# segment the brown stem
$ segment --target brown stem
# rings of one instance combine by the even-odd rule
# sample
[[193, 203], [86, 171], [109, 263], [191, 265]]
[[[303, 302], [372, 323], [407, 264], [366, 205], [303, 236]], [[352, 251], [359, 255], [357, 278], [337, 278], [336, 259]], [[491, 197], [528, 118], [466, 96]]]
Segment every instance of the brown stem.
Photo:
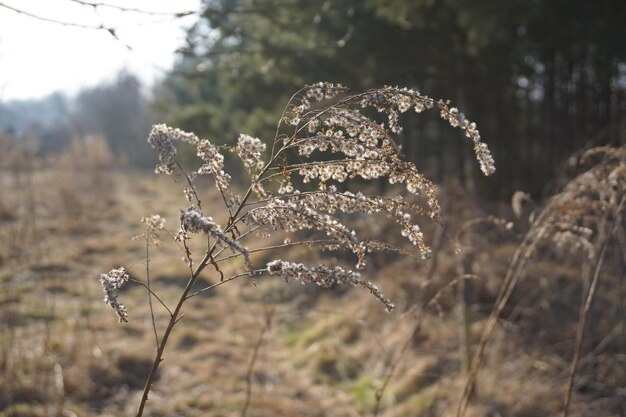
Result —
[[[155, 379], [159, 366], [163, 359], [163, 354], [170, 335], [174, 327], [178, 322], [180, 318], [179, 316], [183, 306], [194, 284], [204, 269], [208, 264], [217, 247], [217, 241], [207, 252], [202, 260], [192, 274], [183, 292], [180, 297], [174, 310], [171, 314], [168, 324], [164, 332], [144, 388], [136, 417], [141, 417], [143, 413], [148, 396]], [[231, 217], [236, 218], [240, 213], [252, 192], [252, 185], [250, 185], [240, 204]], [[277, 158], [278, 154], [273, 157], [258, 175], [257, 180], [267, 171]], [[224, 230], [225, 233], [232, 229], [237, 224], [234, 220]], [[186, 249], [188, 255], [189, 255], [187, 247]], [[219, 284], [227, 282], [223, 281]]]
[[[508, 270], [495, 306], [490, 315], [481, 336], [481, 340], [477, 351], [474, 355], [457, 410], [456, 417], [462, 417], [464, 415], [472, 395], [474, 386], [486, 347], [492, 335], [501, 314], [509, 300], [518, 281], [521, 273], [533, 252], [537, 244], [541, 239], [546, 231], [544, 227], [534, 236], [528, 234], [514, 255], [511, 265]], [[538, 219], [537, 224], [541, 224]]]
[[251, 275], [255, 275], [267, 271], [267, 269], [261, 269], [253, 271], [247, 271], [230, 277], [220, 281], [216, 283], [201, 289], [187, 296], [186, 299], [188, 299], [205, 292], [220, 286], [226, 283], [234, 280], [241, 277]]
[[[324, 244], [325, 243], [330, 244], [334, 243], [336, 244], [340, 243], [339, 241], [330, 239], [320, 239], [316, 240], [301, 241], [286, 243], [277, 245], [267, 246], [261, 248], [253, 249], [248, 251], [249, 254], [260, 252], [276, 249], [295, 246], [304, 245]], [[244, 256], [240, 253], [236, 253], [224, 257], [215, 259], [217, 263], [223, 262], [223, 261], [242, 256]]]
[[593, 301], [599, 280], [599, 273], [601, 269], [606, 251], [607, 245], [604, 244], [600, 256], [596, 265], [594, 276], [588, 292], [584, 306], [581, 310], [580, 316], [577, 328], [575, 350], [574, 357], [572, 361], [569, 378], [564, 401], [563, 412], [563, 417], [568, 417], [569, 408], [577, 369], [581, 354], [585, 328], [591, 305]]
[[156, 376], [159, 366], [163, 359], [163, 353], [172, 330], [175, 325], [178, 321], [178, 318], [183, 305], [187, 298], [187, 296], [202, 271], [207, 265], [210, 258], [216, 247], [215, 244], [207, 253], [190, 278], [174, 310], [171, 315], [170, 319], [162, 337], [162, 339], [157, 351], [151, 370], [146, 382], [136, 417], [141, 417], [152, 385]]
[[150, 273], [150, 259], [149, 255], [150, 237], [150, 229], [148, 229], [145, 234], [145, 239], [146, 247], [145, 245], [146, 263], [146, 275], [147, 279], [148, 299], [151, 319], [157, 350], [159, 345], [159, 340], [156, 325], [155, 318], [152, 301], [152, 295]]
[[595, 294], [599, 280], [599, 278], [610, 237], [614, 232], [619, 220], [621, 223], [620, 214], [626, 200], [626, 196], [623, 196], [616, 211], [611, 228], [607, 230], [609, 234], [603, 236], [602, 243], [602, 248], [596, 264], [594, 274], [586, 299], [584, 306], [581, 311], [577, 329], [575, 351], [574, 357], [572, 361], [569, 379], [565, 396], [563, 410], [563, 417], [568, 417], [569, 408], [571, 401], [572, 393], [579, 360], [581, 355], [585, 328], [591, 307]]
[[138, 280], [134, 279], [131, 278], [130, 281], [142, 286], [153, 296], [154, 296], [168, 312], [171, 316], [172, 315], [172, 311], [155, 292], [151, 290], [149, 286], [142, 282]]

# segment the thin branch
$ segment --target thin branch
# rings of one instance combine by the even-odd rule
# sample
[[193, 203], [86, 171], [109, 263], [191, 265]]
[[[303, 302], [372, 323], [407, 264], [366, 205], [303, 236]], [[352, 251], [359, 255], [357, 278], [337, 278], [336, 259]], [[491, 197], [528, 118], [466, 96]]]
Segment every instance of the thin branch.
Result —
[[87, 25], [74, 22], [64, 21], [51, 18], [28, 12], [24, 10], [16, 8], [0, 2], [0, 7], [5, 8], [14, 12], [37, 20], [69, 27], [73, 27], [82, 29], [97, 30], [101, 30], [106, 32], [110, 35], [117, 41], [118, 41], [129, 50], [132, 50], [132, 47], [123, 41], [117, 34], [115, 27], [106, 26], [102, 23], [99, 25]]
[[571, 369], [564, 402], [563, 417], [568, 417], [575, 377], [579, 360], [581, 355], [584, 332], [592, 303], [595, 295], [599, 280], [600, 274], [603, 264], [610, 237], [614, 232], [617, 224], [620, 219], [620, 213], [626, 200], [626, 196], [623, 196], [621, 201], [616, 211], [613, 223], [609, 230], [609, 234], [604, 236], [601, 252], [597, 261], [593, 278], [587, 295], [586, 300], [579, 319], [576, 336], [576, 345], [574, 357], [572, 361]]
[[179, 18], [191, 15], [199, 13], [195, 11], [171, 12], [165, 12], [151, 11], [143, 9], [135, 8], [130, 8], [106, 3], [86, 1], [84, 0], [68, 0], [70, 1], [84, 6], [91, 7], [95, 9], [101, 7], [113, 9], [124, 12], [139, 13], [146, 15], [161, 16], [169, 16]]
[[172, 158], [174, 161], [180, 172], [185, 178], [187, 182], [190, 191], [193, 195], [195, 199], [199, 209], [202, 209], [201, 202], [197, 193], [195, 185], [194, 185], [192, 180], [187, 173], [183, 168], [179, 161], [175, 158]]
[[146, 266], [147, 288], [151, 291], [148, 291], [148, 299], [151, 318], [156, 344], [157, 350], [159, 345], [159, 340], [156, 325], [155, 318], [152, 301], [151, 281], [150, 276], [150, 259], [149, 255], [150, 237], [150, 229], [149, 227], [145, 234], [145, 239], [146, 247], [145, 245], [146, 261]]
[[241, 277], [251, 275], [256, 275], [261, 273], [267, 271], [267, 269], [259, 269], [252, 271], [247, 271], [230, 277], [197, 291], [186, 296], [186, 299], [188, 299], [210, 290], [220, 286]]
[[174, 321], [173, 325], [175, 325], [185, 317], [185, 316], [186, 315], [182, 314]]
[[607, 247], [606, 243], [602, 248], [599, 259], [596, 266], [592, 282], [589, 289], [584, 306], [581, 310], [576, 334], [575, 351], [574, 357], [571, 364], [570, 372], [563, 407], [563, 417], [568, 417], [569, 410], [576, 373], [581, 354], [585, 328], [589, 313], [595, 294], [599, 279], [600, 272], [602, 267]]
[[149, 286], [142, 282], [138, 280], [131, 278], [130, 281], [142, 286], [153, 296], [157, 299], [163, 307], [167, 310], [171, 317], [171, 315], [173, 315], [172, 311], [170, 309], [161, 299], [156, 293], [151, 290]]
[[[183, 316], [178, 317], [192, 287], [202, 271], [206, 266], [212, 254], [216, 247], [215, 243], [212, 248], [207, 253], [194, 272], [193, 271], [187, 284], [180, 297], [174, 310], [171, 314], [169, 322], [163, 334], [162, 339], [156, 354], [149, 374], [146, 381], [143, 391], [136, 417], [141, 417], [143, 413], [148, 397], [150, 391], [160, 365], [163, 359], [163, 354], [170, 335], [174, 327]], [[189, 265], [190, 269], [193, 267]]]
[[[325, 161], [305, 162], [287, 165], [286, 167], [284, 166], [272, 168], [272, 170], [280, 170], [267, 176], [260, 180], [260, 182], [264, 182], [273, 178], [278, 177], [282, 177], [284, 174], [298, 171], [302, 168], [309, 167], [324, 167], [330, 165], [343, 165], [348, 162], [353, 160], [349, 158], [342, 159], [338, 159]], [[371, 164], [388, 164], [388, 161], [381, 159], [365, 159], [359, 162]]]
[[[239, 235], [238, 239], [237, 240], [241, 241], [241, 240], [249, 235], [255, 231], [259, 230], [261, 226], [256, 226]], [[222, 247], [213, 257], [219, 262], [217, 259], [222, 253], [228, 249], [230, 249], [227, 247]]]
[[213, 256], [210, 257], [210, 262], [215, 269], [220, 275], [220, 281], [223, 281], [224, 279], [224, 274], [220, 269], [218, 264]]
[[0, 7], [2, 7], [22, 15], [39, 20], [51, 23], [59, 24], [65, 26], [75, 27], [84, 29], [103, 30], [107, 30], [111, 29], [104, 26], [86, 25], [78, 23], [59, 20], [42, 16], [28, 12], [24, 10], [18, 9], [8, 5], [0, 2]]
[[[477, 351], [474, 355], [457, 410], [456, 417], [462, 417], [466, 411], [473, 389], [487, 344], [491, 338], [501, 314], [508, 302], [518, 281], [522, 271], [536, 247], [536, 246], [546, 232], [546, 228], [542, 227], [536, 235], [532, 236], [528, 234], [520, 245], [513, 257], [511, 264], [507, 272], [494, 308], [489, 317], [481, 336], [481, 340]], [[536, 224], [540, 224], [540, 219], [538, 219]]]
[[[316, 240], [311, 240], [292, 242], [264, 247], [251, 250], [247, 253], [254, 253], [294, 246], [309, 245], [314, 245], [318, 244], [322, 245], [326, 244], [330, 245], [343, 243], [337, 240], [327, 239], [320, 239]], [[381, 241], [373, 240], [365, 240], [366, 245], [370, 243], [376, 244], [378, 250], [398, 253], [412, 258], [419, 263], [424, 262], [416, 256], [406, 251]], [[241, 253], [235, 253], [222, 258], [214, 259], [217, 263], [238, 257], [243, 256]], [[220, 253], [224, 251], [225, 247]]]
[[308, 88], [310, 88], [309, 86], [305, 86], [297, 91], [291, 96], [283, 110], [278, 122], [277, 125], [273, 142], [272, 143], [272, 148], [270, 158], [270, 160], [274, 159], [275, 154], [275, 150], [276, 144], [278, 140], [280, 128], [283, 122], [286, 113], [291, 103], [295, 98], [296, 96], [300, 94]]
[[[404, 201], [399, 201], [393, 198], [382, 196], [374, 196], [362, 193], [354, 194], [348, 194], [340, 192], [335, 193], [342, 198], [349, 198], [354, 200], [358, 200], [360, 194], [367, 198], [379, 198], [383, 200], [387, 203], [392, 204], [408, 209], [414, 210], [421, 213], [423, 211], [422, 207], [417, 204]], [[249, 202], [245, 206], [249, 206], [266, 203], [281, 198], [286, 198], [295, 197], [300, 198], [311, 195], [316, 195], [320, 194], [324, 195], [328, 195], [328, 191], [324, 190], [312, 190], [295, 193], [285, 193], [270, 197]], [[389, 212], [389, 209], [385, 210], [386, 206], [374, 201], [377, 207], [384, 211]], [[316, 163], [317, 165], [321, 165], [323, 163]], [[335, 160], [338, 161], [348, 161], [346, 160]]]
[[[254, 253], [261, 252], [269, 250], [282, 248], [294, 246], [315, 244], [322, 243], [340, 243], [336, 240], [322, 239], [314, 240], [293, 242], [276, 245], [259, 248], [247, 251], [250, 253]], [[244, 256], [240, 253], [235, 253], [222, 258], [215, 259], [217, 263], [224, 261], [241, 256]]]
[[[341, 234], [346, 234], [344, 230], [342, 230], [340, 226], [335, 225], [326, 223], [296, 208], [285, 206], [280, 206], [272, 208], [275, 212], [283, 211], [288, 212], [292, 212], [298, 214], [307, 219], [321, 226], [322, 227], [327, 226], [327, 229], [317, 229], [320, 230], [333, 230]], [[238, 223], [248, 216], [257, 209], [253, 209], [241, 216], [234, 221], [231, 226]], [[259, 209], [268, 208], [266, 207], [262, 207]], [[341, 223], [337, 221], [337, 224], [341, 224]], [[317, 211], [314, 213], [319, 214]]]

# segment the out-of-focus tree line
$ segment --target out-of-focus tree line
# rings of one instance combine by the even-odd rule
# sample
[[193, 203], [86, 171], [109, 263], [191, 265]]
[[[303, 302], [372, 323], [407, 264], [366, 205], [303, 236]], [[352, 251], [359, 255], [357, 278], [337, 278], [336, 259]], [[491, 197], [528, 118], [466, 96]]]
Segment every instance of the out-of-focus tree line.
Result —
[[[109, 84], [83, 91], [75, 100], [65, 101], [61, 95], [48, 98], [66, 118], [48, 117], [45, 147], [56, 148], [64, 131], [100, 134], [107, 138], [114, 153], [123, 154], [136, 166], [147, 166], [151, 156], [144, 143], [152, 119], [167, 122], [218, 142], [234, 140], [241, 131], [264, 138], [272, 138], [276, 123], [290, 95], [305, 84], [323, 80], [341, 83], [357, 90], [388, 85], [410, 86], [435, 98], [447, 98], [479, 126], [482, 136], [494, 151], [498, 172], [494, 177], [484, 181], [472, 160], [471, 148], [436, 115], [404, 116], [406, 128], [400, 140], [406, 155], [435, 180], [459, 179], [464, 186], [481, 191], [487, 196], [507, 199], [516, 188], [535, 194], [554, 191], [552, 180], [573, 152], [587, 146], [625, 143], [626, 124], [626, 3], [621, 0], [509, 0], [225, 0], [204, 0], [197, 22], [188, 31], [186, 42], [180, 49], [176, 66], [153, 90], [148, 104], [135, 77], [125, 73]], [[37, 130], [36, 124], [19, 124], [19, 110], [12, 109], [12, 129], [23, 134]], [[0, 129], [8, 126], [2, 119], [8, 109], [0, 109]], [[57, 127], [53, 120], [67, 120]]]
[[116, 157], [118, 163], [138, 167], [148, 167], [155, 160], [145, 140], [153, 120], [150, 111], [150, 103], [138, 78], [131, 74], [122, 71], [115, 79], [93, 87], [83, 89], [74, 97], [68, 97], [58, 92], [42, 99], [15, 101], [0, 103], [0, 132], [18, 142], [36, 144], [37, 152], [42, 155], [65, 151], [74, 141], [88, 142], [94, 138], [104, 138], [110, 150]]
[[547, 181], [563, 169], [563, 161], [576, 150], [591, 145], [624, 143], [626, 98], [626, 3], [621, 0], [582, 1], [578, 0], [482, 0], [204, 0], [205, 12], [190, 30], [178, 64], [161, 87], [159, 103], [160, 114], [180, 126], [219, 140], [231, 139], [243, 131], [265, 138], [272, 134], [279, 114], [290, 95], [304, 84], [322, 80], [342, 83], [356, 90], [388, 84], [413, 87], [435, 98], [448, 98], [479, 125], [483, 138], [494, 150], [498, 171], [494, 177], [484, 182], [472, 161], [471, 149], [435, 115], [410, 116], [402, 140], [406, 154], [435, 179], [458, 178], [468, 187], [477, 186], [492, 197], [508, 198], [516, 188], [539, 193], [546, 192]]

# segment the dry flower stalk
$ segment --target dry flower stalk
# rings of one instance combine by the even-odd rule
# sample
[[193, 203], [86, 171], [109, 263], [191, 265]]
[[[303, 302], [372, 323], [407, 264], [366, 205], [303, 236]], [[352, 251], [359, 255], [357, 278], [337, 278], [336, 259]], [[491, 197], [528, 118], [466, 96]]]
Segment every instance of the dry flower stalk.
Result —
[[[241, 133], [235, 146], [218, 146], [193, 134], [161, 124], [153, 127], [147, 141], [160, 153], [156, 173], [183, 175], [187, 181], [184, 193], [191, 206], [181, 210], [179, 240], [184, 244], [191, 271], [189, 280], [175, 308], [169, 310], [170, 320], [160, 339], [154, 363], [147, 380], [137, 416], [141, 416], [167, 341], [174, 325], [178, 322], [183, 304], [190, 297], [242, 276], [256, 276], [265, 273], [329, 288], [339, 284], [363, 286], [390, 311], [394, 307], [375, 284], [361, 278], [360, 273], [337, 266], [311, 266], [275, 259], [263, 269], [255, 270], [252, 254], [276, 249], [276, 246], [249, 249], [245, 241], [253, 232], [282, 233], [288, 242], [280, 248], [303, 244], [322, 250], [352, 251], [356, 270], [365, 268], [368, 254], [377, 250], [405, 251], [388, 243], [361, 238], [359, 230], [350, 223], [356, 218], [380, 215], [397, 224], [399, 234], [415, 247], [419, 258], [428, 259], [431, 253], [418, 223], [420, 218], [439, 222], [440, 212], [436, 186], [421, 173], [413, 163], [404, 159], [393, 137], [402, 131], [399, 121], [400, 114], [412, 109], [418, 113], [436, 106], [442, 118], [463, 131], [472, 142], [481, 169], [486, 176], [495, 171], [493, 160], [475, 125], [446, 101], [436, 101], [410, 88], [386, 87], [352, 95], [344, 86], [321, 82], [301, 89], [291, 97], [279, 121], [274, 139], [268, 146], [259, 139]], [[225, 213], [229, 215], [227, 223], [221, 226], [202, 212], [195, 179], [203, 175], [211, 176], [223, 199]], [[190, 294], [190, 290], [201, 272], [211, 263], [221, 275], [218, 263], [241, 257], [245, 262], [246, 271]], [[405, 186], [410, 196], [397, 195], [393, 197], [341, 191], [345, 182], [380, 180]], [[250, 181], [247, 191], [242, 196], [230, 189], [231, 176], [226, 172], [222, 150], [232, 151], [240, 158]], [[177, 141], [194, 145], [203, 165], [193, 173], [185, 171], [177, 159]], [[194, 234], [203, 234], [212, 238], [213, 243], [194, 270], [186, 243]], [[370, 108], [385, 116], [386, 121], [382, 123], [364, 115], [360, 110]], [[145, 221], [152, 229], [158, 229], [158, 219]], [[218, 257], [225, 250], [230, 250], [234, 255]], [[107, 294], [108, 300], [116, 300]]]
[[[560, 255], [576, 255], [570, 258], [581, 260], [583, 275], [590, 273], [590, 277], [583, 277], [592, 281], [579, 321], [575, 352], [563, 407], [563, 416], [567, 417], [585, 323], [597, 284], [607, 243], [621, 234], [625, 225], [623, 211], [626, 200], [626, 147], [617, 148], [606, 146], [589, 149], [580, 157], [579, 164], [585, 170], [569, 182], [562, 191], [551, 197], [534, 218], [528, 231], [512, 259], [494, 308], [483, 331], [479, 348], [474, 357], [461, 400], [457, 409], [457, 416], [462, 417], [466, 411], [486, 346], [492, 335], [498, 320], [518, 281], [522, 276], [529, 261], [543, 248], [554, 250]], [[516, 199], [529, 199], [520, 193]]]

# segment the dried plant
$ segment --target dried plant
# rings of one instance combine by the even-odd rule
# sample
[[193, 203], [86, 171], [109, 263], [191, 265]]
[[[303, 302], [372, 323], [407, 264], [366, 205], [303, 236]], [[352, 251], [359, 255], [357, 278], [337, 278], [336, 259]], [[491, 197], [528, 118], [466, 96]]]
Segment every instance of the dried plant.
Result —
[[626, 147], [616, 148], [605, 146], [591, 149], [582, 154], [578, 164], [585, 170], [566, 184], [562, 191], [552, 196], [536, 215], [531, 215], [532, 222], [528, 231], [513, 257], [500, 291], [494, 308], [483, 331], [479, 348], [474, 357], [471, 368], [457, 412], [457, 416], [464, 415], [472, 393], [474, 384], [486, 346], [492, 335], [498, 320], [517, 283], [522, 276], [530, 260], [539, 253], [547, 251], [556, 251], [556, 255], [567, 256], [571, 259], [580, 259], [583, 279], [590, 283], [583, 301], [578, 324], [575, 351], [564, 401], [563, 416], [567, 417], [577, 365], [581, 351], [583, 333], [590, 307], [596, 291], [608, 244], [611, 239], [617, 240], [623, 233], [625, 222], [623, 211], [626, 200]]
[[[240, 135], [235, 146], [216, 145], [193, 134], [161, 124], [153, 127], [147, 141], [160, 153], [156, 173], [182, 176], [186, 184], [184, 191], [189, 207], [181, 210], [179, 231], [175, 237], [183, 246], [191, 275], [175, 307], [171, 308], [157, 298], [170, 314], [169, 322], [157, 343], [157, 352], [143, 392], [137, 415], [141, 417], [172, 329], [180, 319], [182, 307], [189, 298], [241, 277], [258, 277], [264, 274], [330, 289], [338, 285], [363, 286], [390, 311], [394, 306], [375, 284], [362, 278], [360, 273], [337, 265], [310, 265], [277, 259], [260, 266], [255, 264], [255, 254], [300, 245], [323, 251], [348, 252], [358, 271], [365, 268], [369, 253], [380, 250], [406, 251], [389, 243], [361, 236], [362, 231], [353, 226], [358, 218], [380, 215], [397, 224], [398, 233], [415, 247], [419, 258], [428, 259], [431, 252], [418, 223], [419, 218], [440, 222], [440, 209], [435, 186], [410, 162], [405, 160], [392, 136], [402, 131], [399, 121], [400, 114], [412, 109], [418, 113], [436, 107], [443, 119], [462, 130], [471, 141], [483, 173], [490, 176], [495, 170], [492, 157], [474, 124], [446, 101], [436, 101], [411, 89], [387, 87], [352, 95], [344, 86], [327, 83], [318, 83], [299, 90], [289, 101], [278, 123], [275, 136], [269, 144], [245, 134]], [[223, 226], [206, 214], [202, 205], [196, 179], [202, 175], [212, 178], [224, 204], [222, 213], [229, 216]], [[107, 301], [116, 311], [121, 322], [128, 319], [126, 309], [117, 300], [117, 291], [127, 275], [122, 269], [115, 269], [101, 277]], [[225, 170], [224, 151], [237, 154], [251, 182], [242, 196], [230, 187], [231, 177]], [[392, 184], [402, 184], [410, 194], [389, 196], [347, 191], [347, 182], [362, 188], [371, 180], [385, 180]], [[186, 171], [177, 158], [177, 142], [184, 142], [195, 147], [203, 164], [195, 172]], [[248, 248], [247, 240], [256, 233], [271, 235], [280, 233], [285, 240], [282, 245]], [[220, 281], [195, 292], [191, 291], [201, 272], [211, 264], [220, 276]], [[203, 235], [209, 244], [200, 261], [196, 262], [187, 242], [197, 235]], [[228, 260], [241, 260], [239, 273], [225, 278], [219, 265]], [[363, 113], [384, 115], [387, 121], [381, 123]], [[141, 284], [154, 296], [150, 285]]]

